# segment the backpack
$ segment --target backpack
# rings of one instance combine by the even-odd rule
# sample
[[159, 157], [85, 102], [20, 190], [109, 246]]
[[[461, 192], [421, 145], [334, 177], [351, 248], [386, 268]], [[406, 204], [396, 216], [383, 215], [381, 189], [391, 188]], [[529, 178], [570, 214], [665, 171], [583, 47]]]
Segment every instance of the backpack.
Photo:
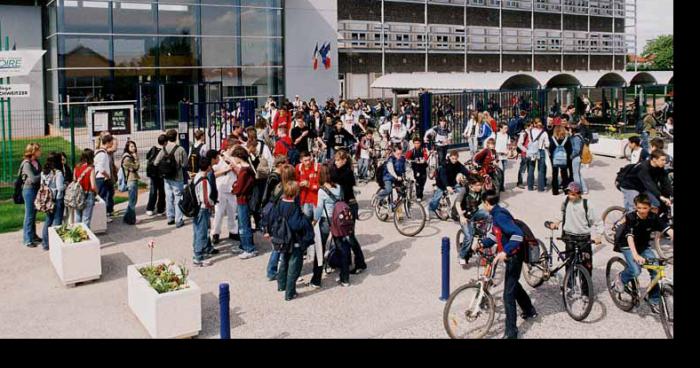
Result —
[[122, 158], [119, 171], [117, 177], [117, 187], [118, 191], [122, 192], [126, 192], [128, 189], [127, 174], [123, 165], [126, 157], [126, 155], [125, 154]]
[[633, 170], [635, 168], [642, 163], [640, 161], [639, 163], [626, 165], [619, 170], [616, 175], [615, 182], [615, 186], [619, 191], [623, 190], [621, 188], [621, 184], [625, 177], [629, 175]]
[[147, 155], [147, 164], [146, 171], [147, 177], [152, 178], [158, 178], [159, 176], [159, 172], [158, 168], [154, 164], [155, 157], [156, 157], [160, 149], [154, 146], [149, 151]]
[[[291, 208], [284, 216], [280, 213], [271, 221], [268, 230], [267, 230], [271, 237], [271, 240], [274, 250], [285, 253], [289, 251], [295, 240], [295, 235], [288, 222], [288, 219], [296, 208], [296, 203], [293, 203]], [[279, 201], [277, 201], [274, 206], [279, 209]]]
[[[345, 237], [354, 234], [355, 220], [354, 215], [347, 202], [340, 200], [336, 197], [326, 188], [322, 186], [322, 190], [334, 201], [334, 206], [330, 224], [331, 234], [335, 237]], [[324, 210], [325, 212], [325, 205]]]
[[288, 144], [283, 140], [281, 140], [281, 142], [285, 147], [287, 150], [287, 158], [289, 162], [292, 166], [296, 166], [300, 161], [300, 156], [299, 152], [294, 145], [291, 146]]
[[556, 147], [554, 150], [552, 157], [553, 162], [553, 166], [558, 167], [567, 167], [567, 153], [565, 149], [565, 145], [569, 137], [565, 137], [564, 141], [560, 144], [557, 143], [556, 139], [552, 140]]
[[540, 248], [539, 241], [531, 230], [527, 224], [520, 220], [514, 219], [514, 223], [522, 230], [524, 235], [522, 245], [520, 249], [524, 252], [524, 261], [530, 265], [534, 265], [540, 263], [541, 252]]
[[201, 204], [199, 202], [196, 195], [196, 186], [201, 182], [208, 179], [204, 176], [195, 182], [193, 181], [188, 184], [183, 191], [182, 195], [182, 199], [179, 201], [178, 206], [183, 214], [183, 215], [187, 217], [192, 218], [197, 216], [199, 212]]
[[386, 161], [384, 161], [375, 171], [375, 180], [381, 189], [384, 189], [384, 182], [383, 180], [384, 172], [386, 169]]
[[19, 205], [24, 203], [24, 198], [22, 193], [23, 191], [24, 182], [27, 176], [22, 174], [23, 165], [27, 162], [23, 161], [19, 169], [18, 176], [16, 180], [14, 185], [13, 200], [14, 203]]
[[267, 159], [263, 157], [264, 145], [263, 141], [258, 141], [258, 146], [259, 148], [257, 158], [257, 165], [255, 166], [256, 180], [267, 179], [269, 176], [271, 171], [270, 164]]
[[[326, 268], [330, 268], [339, 269], [341, 268], [343, 255], [342, 251], [334, 238], [332, 238], [328, 249], [324, 255], [324, 264]], [[331, 270], [325, 270], [328, 272]]]
[[199, 168], [199, 164], [201, 157], [200, 151], [204, 143], [194, 147], [191, 154], [189, 155], [188, 160], [187, 171], [189, 172], [194, 173], [198, 172]]
[[543, 129], [535, 139], [532, 135], [532, 129], [528, 133], [530, 140], [530, 142], [527, 147], [527, 156], [530, 160], [535, 161], [540, 158], [539, 151], [539, 140], [543, 133], [544, 134], [545, 130]]
[[70, 183], [67, 187], [64, 194], [64, 205], [69, 208], [80, 210], [84, 209], [86, 205], [86, 194], [82, 187], [80, 183], [86, 174], [90, 173], [94, 168], [87, 168], [78, 178], [78, 179]]
[[[562, 206], [562, 219], [561, 226], [559, 226], [563, 229], [565, 224], [566, 218], [566, 209], [569, 203], [569, 199], [568, 196], [567, 196]], [[583, 205], [585, 213], [587, 223], [590, 223], [588, 209], [588, 204], [587, 199], [583, 199]]]
[[42, 180], [41, 185], [38, 191], [34, 202], [34, 206], [37, 211], [47, 213], [53, 212], [55, 205], [55, 201], [54, 196], [48, 184], [52, 178], [55, 178], [55, 174], [52, 173], [52, 176], [48, 176], [46, 180]]
[[581, 156], [581, 163], [584, 164], [589, 164], [593, 161], [593, 156], [591, 152], [588, 144], [584, 144], [582, 147]]
[[164, 146], [163, 151], [164, 155], [158, 164], [158, 170], [162, 177], [166, 179], [173, 180], [177, 177], [178, 171], [178, 166], [174, 154], [179, 146], [176, 145], [170, 153]]

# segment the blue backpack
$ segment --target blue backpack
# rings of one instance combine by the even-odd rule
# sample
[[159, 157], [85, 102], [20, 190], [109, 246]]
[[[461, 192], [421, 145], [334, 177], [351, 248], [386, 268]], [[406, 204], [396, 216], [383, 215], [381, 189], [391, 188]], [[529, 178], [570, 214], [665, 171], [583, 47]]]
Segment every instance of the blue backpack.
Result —
[[567, 167], [567, 154], [564, 146], [569, 138], [565, 137], [564, 141], [559, 145], [556, 140], [553, 139], [553, 143], [554, 143], [556, 147], [554, 150], [552, 158], [553, 160], [553, 166], [558, 167]]

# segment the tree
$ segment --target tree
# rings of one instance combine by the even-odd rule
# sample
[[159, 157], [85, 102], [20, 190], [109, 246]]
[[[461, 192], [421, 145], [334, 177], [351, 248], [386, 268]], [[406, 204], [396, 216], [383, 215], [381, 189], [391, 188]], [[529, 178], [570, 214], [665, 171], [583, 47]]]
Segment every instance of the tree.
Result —
[[652, 69], [659, 70], [673, 70], [673, 35], [661, 35], [656, 38], [647, 42], [643, 52], [643, 57], [649, 57], [654, 55], [651, 61]]

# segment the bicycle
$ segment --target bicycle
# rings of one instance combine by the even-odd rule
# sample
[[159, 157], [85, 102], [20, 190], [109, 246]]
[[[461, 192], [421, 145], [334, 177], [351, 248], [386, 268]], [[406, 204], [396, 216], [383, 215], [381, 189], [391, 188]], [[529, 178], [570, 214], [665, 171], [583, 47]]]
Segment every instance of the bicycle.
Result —
[[[439, 201], [438, 207], [436, 211], [436, 214], [439, 219], [443, 221], [448, 221], [451, 217], [452, 201], [450, 197], [451, 196], [448, 191], [444, 190], [441, 197]], [[436, 188], [436, 183], [432, 185]]]
[[424, 207], [415, 201], [415, 183], [413, 179], [404, 176], [402, 182], [394, 183], [397, 193], [397, 198], [393, 200], [393, 190], [389, 195], [387, 199], [383, 201], [379, 201], [376, 193], [373, 198], [372, 203], [375, 209], [375, 213], [380, 221], [387, 221], [390, 212], [393, 212], [393, 219], [394, 225], [398, 232], [403, 235], [409, 237], [415, 236], [422, 231], [426, 224], [427, 216]]
[[615, 233], [618, 225], [624, 217], [625, 213], [625, 208], [620, 206], [611, 206], [606, 209], [602, 214], [602, 218], [604, 226], [604, 237], [609, 244], [614, 244], [615, 238]]
[[[478, 280], [473, 280], [458, 288], [450, 294], [443, 311], [443, 325], [449, 337], [453, 339], [479, 339], [484, 337], [489, 331], [493, 324], [495, 317], [495, 301], [489, 290], [494, 286], [493, 279], [497, 269], [497, 263], [493, 263], [494, 256], [490, 248], [482, 248], [477, 252], [482, 260], [478, 264], [484, 266], [484, 272], [480, 274], [477, 267]], [[466, 328], [465, 332], [461, 334], [460, 328]]]
[[[607, 287], [613, 301], [617, 307], [626, 312], [631, 311], [634, 307], [639, 305], [641, 300], [648, 301], [648, 296], [653, 287], [658, 285], [660, 291], [661, 299], [660, 297], [661, 320], [665, 333], [668, 338], [673, 338], [673, 281], [665, 276], [666, 265], [669, 260], [661, 258], [648, 258], [641, 268], [658, 272], [644, 290], [640, 292], [638, 279], [636, 279], [624, 286], [624, 292], [617, 291], [614, 285], [619, 273], [623, 270], [627, 268], [627, 262], [619, 256], [615, 256], [608, 261], [606, 268], [606, 277]], [[623, 269], [618, 271], [618, 267]]]
[[[625, 213], [625, 208], [620, 206], [611, 206], [604, 211], [602, 215], [604, 226], [604, 237], [609, 243], [614, 245], [616, 230], [621, 225], [624, 220]], [[669, 264], [673, 264], [673, 241], [667, 238], [660, 232], [654, 232], [651, 238], [653, 242], [653, 246], [659, 256], [667, 260]], [[673, 226], [673, 206], [664, 206], [660, 211], [659, 216], [666, 216], [669, 225]]]
[[[546, 221], [543, 225], [550, 231], [549, 244], [549, 251], [542, 242], [538, 240], [540, 251], [540, 257], [537, 262], [523, 263], [522, 274], [527, 284], [535, 289], [554, 276], [559, 279], [558, 273], [562, 268], [566, 268], [562, 289], [562, 298], [567, 312], [571, 318], [580, 322], [588, 316], [592, 308], [594, 296], [593, 283], [590, 273], [583, 265], [583, 255], [581, 249], [581, 243], [575, 243], [573, 251], [560, 251], [554, 240], [554, 228], [552, 222]], [[554, 254], [561, 264], [553, 268]], [[557, 240], [563, 240], [560, 236]]]

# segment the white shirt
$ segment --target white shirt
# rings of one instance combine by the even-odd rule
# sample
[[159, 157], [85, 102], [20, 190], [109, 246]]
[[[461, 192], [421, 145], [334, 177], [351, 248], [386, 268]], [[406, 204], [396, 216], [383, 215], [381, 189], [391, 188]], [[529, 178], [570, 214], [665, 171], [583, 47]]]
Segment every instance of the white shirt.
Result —
[[382, 136], [382, 137], [387, 134], [388, 134], [391, 129], [392, 124], [391, 121], [387, 121], [379, 127], [379, 132]]
[[474, 127], [476, 123], [477, 122], [473, 119], [469, 119], [469, 120], [465, 129], [463, 133], [463, 135], [467, 137], [468, 138], [469, 138], [473, 137], [471, 136], [476, 134], [476, 130], [474, 130], [474, 134], [472, 134], [472, 130]]
[[639, 162], [641, 158], [642, 147], [637, 147], [637, 149], [636, 149], [631, 152], [630, 159], [630, 163], [635, 164]]
[[496, 134], [495, 149], [498, 154], [500, 160], [506, 159], [508, 154], [508, 149], [509, 137], [507, 133], [500, 133], [500, 132]]
[[211, 207], [213, 207], [214, 203], [211, 199], [211, 188], [209, 187], [209, 183], [207, 179], [205, 173], [199, 172], [194, 177], [193, 182], [196, 183], [202, 178], [203, 178], [195, 187], [195, 192], [196, 196], [201, 208], [207, 208], [204, 198], [204, 185], [207, 185], [207, 193], [209, 198], [207, 199]]
[[407, 133], [407, 129], [403, 124], [399, 124], [399, 126], [397, 127], [392, 125], [391, 128], [390, 135], [390, 139], [393, 141], [400, 141], [404, 139], [405, 139]]
[[353, 133], [352, 128], [355, 123], [355, 121], [354, 114], [347, 114], [347, 113], [340, 119], [342, 119], [344, 128], [351, 134]]
[[[236, 174], [232, 171], [230, 171], [226, 174], [216, 178], [216, 183], [217, 189], [220, 194], [231, 194], [231, 190], [237, 178]], [[219, 171], [223, 170], [229, 167], [229, 166], [222, 157], [219, 162], [219, 163], [213, 166], [213, 170], [215, 173]]]
[[[98, 150], [94, 158], [94, 163], [96, 174], [96, 178], [110, 178], [111, 174], [111, 159], [110, 155], [106, 151], [101, 149], [102, 150]], [[107, 176], [103, 175], [103, 172], [107, 172]]]
[[[530, 132], [529, 133], [531, 136], [531, 140], [529, 144], [533, 144], [534, 143], [538, 145], [539, 149], [547, 149], [549, 146], [549, 137], [547, 132], [537, 128], [531, 128]], [[541, 136], [539, 137], [539, 141], [537, 138], [540, 134], [540, 132], [543, 132]]]

